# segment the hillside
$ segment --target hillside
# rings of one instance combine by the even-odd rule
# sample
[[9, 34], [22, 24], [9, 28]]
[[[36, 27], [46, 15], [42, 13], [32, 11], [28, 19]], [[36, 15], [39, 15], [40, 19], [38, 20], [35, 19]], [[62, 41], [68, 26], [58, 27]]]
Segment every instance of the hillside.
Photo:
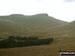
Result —
[[[27, 36], [31, 35], [29, 36], [37, 36], [38, 34], [38, 37], [40, 33], [44, 33], [48, 31], [48, 29], [54, 28], [60, 26], [60, 25], [64, 25], [68, 23], [63, 21], [62, 21], [49, 16], [48, 15], [48, 14], [43, 13], [45, 14], [40, 14], [28, 16], [20, 14], [14, 14], [6, 16], [0, 16], [0, 25], [1, 29], [0, 27], [0, 32], [2, 35], [5, 31], [5, 35], [7, 32], [8, 34], [6, 35], [14, 35], [14, 31], [15, 33], [15, 35], [20, 35], [24, 36], [23, 35]], [[12, 34], [10, 34], [10, 33], [11, 33]], [[34, 34], [33, 35], [33, 33], [34, 33]]]
[[[13, 35], [29, 36], [34, 36], [46, 38], [46, 37], [50, 37], [54, 38], [54, 42], [52, 44], [48, 45], [32, 46], [26, 47], [12, 48], [4, 49], [0, 49], [0, 56], [59, 56], [59, 50], [62, 49], [60, 50], [70, 51], [74, 51], [75, 49], [75, 31], [74, 33], [75, 29], [75, 21], [69, 23], [55, 19], [56, 18], [51, 17], [46, 14], [40, 14], [29, 16], [22, 15], [18, 14], [12, 14], [14, 15], [4, 16], [0, 16], [0, 30], [1, 36], [5, 36], [3, 35], [7, 36], [12, 34]], [[2, 34], [2, 31], [5, 31], [6, 33], [3, 32]]]
[[74, 37], [75, 35], [75, 21], [74, 21], [72, 22], [71, 22], [67, 24], [57, 28], [56, 27], [53, 31], [52, 29], [53, 34], [58, 34], [64, 37]]
[[59, 42], [57, 43], [61, 42], [59, 43], [64, 43], [68, 42], [66, 43], [71, 42], [75, 42], [75, 21], [74, 21], [72, 22], [71, 22], [65, 25], [57, 27], [58, 28], [53, 28], [53, 30], [50, 29], [50, 30], [51, 31], [44, 35], [48, 35], [49, 37], [49, 35], [55, 38], [55, 42]]
[[[0, 19], [0, 37], [3, 38], [8, 37], [10, 35], [14, 35], [25, 34], [26, 30], [27, 32], [26, 27], [25, 29], [22, 25], [18, 24], [11, 20], [4, 19]], [[24, 31], [25, 31], [25, 32], [24, 33]]]

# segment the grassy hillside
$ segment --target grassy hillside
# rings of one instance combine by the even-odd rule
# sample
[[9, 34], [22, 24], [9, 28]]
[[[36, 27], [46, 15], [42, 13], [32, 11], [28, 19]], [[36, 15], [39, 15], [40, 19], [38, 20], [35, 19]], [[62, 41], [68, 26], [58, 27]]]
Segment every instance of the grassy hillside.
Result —
[[20, 32], [20, 34], [24, 32], [21, 32], [24, 31], [26, 32], [27, 31], [22, 25], [18, 25], [18, 24], [10, 20], [6, 20], [0, 19], [0, 37], [11, 35], [15, 35], [18, 34], [18, 36]]
[[[68, 22], [61, 21], [49, 16], [46, 14], [40, 14], [29, 16], [27, 16], [19, 14], [11, 14], [13, 15], [5, 16], [0, 16], [0, 31], [1, 35], [5, 34], [6, 35], [15, 35], [28, 36], [42, 36], [42, 32], [43, 33], [45, 33], [49, 30], [48, 29], [54, 28], [61, 25], [64, 25]], [[39, 35], [40, 33], [41, 35]]]
[[67, 24], [57, 28], [53, 28], [55, 29], [50, 31], [54, 34], [59, 34], [60, 36], [67, 37], [74, 37], [75, 35], [75, 21], [74, 21], [72, 22], [71, 22]]
[[[10, 34], [17, 35], [31, 36], [44, 37], [42, 38], [50, 37], [54, 38], [54, 42], [52, 44], [48, 45], [32, 46], [26, 47], [12, 48], [4, 49], [0, 49], [0, 56], [59, 56], [58, 51], [59, 53], [60, 48], [61, 50], [70, 51], [74, 51], [75, 49], [75, 31], [74, 33], [75, 29], [75, 21], [69, 23], [55, 19], [56, 18], [51, 17], [46, 14], [41, 14], [29, 16], [26, 16], [18, 14], [12, 14], [14, 15], [6, 16], [0, 16], [0, 27], [1, 31], [0, 29], [1, 36], [5, 36], [4, 35], [6, 36]], [[4, 31], [6, 32], [1, 32]]]
[[9, 21], [12, 21], [18, 24], [22, 24], [26, 26], [32, 27], [35, 28], [33, 27], [38, 27], [42, 28], [40, 26], [46, 27], [47, 26], [51, 27], [50, 26], [52, 27], [53, 25], [53, 27], [59, 25], [67, 23], [66, 22], [58, 20], [45, 14], [39, 14], [30, 16], [26, 16], [18, 14], [11, 14], [13, 15], [5, 16], [1, 16], [0, 18], [4, 19], [5, 21], [5, 19]]

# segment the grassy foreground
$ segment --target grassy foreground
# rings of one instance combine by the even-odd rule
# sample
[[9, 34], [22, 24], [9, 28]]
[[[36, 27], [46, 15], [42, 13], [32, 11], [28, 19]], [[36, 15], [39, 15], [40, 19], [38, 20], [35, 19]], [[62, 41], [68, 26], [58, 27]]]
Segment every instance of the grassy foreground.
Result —
[[[64, 40], [63, 38], [62, 41], [56, 41], [49, 45], [45, 45], [35, 46], [23, 47], [15, 48], [1, 49], [0, 50], [0, 56], [59, 56], [59, 53], [58, 53], [61, 47], [61, 50], [64, 50], [71, 51], [69, 50], [74, 51], [75, 49], [75, 40], [71, 39], [70, 40], [72, 40], [74, 41], [69, 41], [69, 40], [70, 39]], [[68, 41], [67, 41], [67, 40], [68, 40]]]

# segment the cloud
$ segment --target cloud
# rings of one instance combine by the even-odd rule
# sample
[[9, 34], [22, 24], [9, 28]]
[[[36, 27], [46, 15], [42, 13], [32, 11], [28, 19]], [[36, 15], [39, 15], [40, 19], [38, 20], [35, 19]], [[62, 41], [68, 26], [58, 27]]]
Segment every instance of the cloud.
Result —
[[75, 2], [75, 0], [63, 0], [66, 2]]

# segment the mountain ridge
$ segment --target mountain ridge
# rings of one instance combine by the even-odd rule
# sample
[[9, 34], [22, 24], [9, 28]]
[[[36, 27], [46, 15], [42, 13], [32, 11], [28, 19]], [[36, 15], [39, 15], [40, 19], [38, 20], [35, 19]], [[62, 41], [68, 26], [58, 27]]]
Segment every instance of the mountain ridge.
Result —
[[[13, 32], [15, 32], [15, 30], [18, 35], [27, 35], [27, 36], [30, 35], [30, 36], [34, 36], [38, 34], [47, 32], [48, 30], [47, 29], [51, 29], [51, 28], [54, 28], [58, 26], [67, 24], [69, 22], [62, 21], [49, 16], [48, 16], [48, 14], [45, 13], [44, 14], [36, 14], [37, 15], [27, 16], [22, 14], [12, 14], [8, 16], [0, 16], [0, 22], [2, 20], [4, 23], [2, 24], [4, 27], [3, 29], [6, 29], [7, 30], [7, 29], [10, 29], [10, 28], [13, 29]], [[12, 33], [12, 35], [14, 35], [14, 33], [12, 33], [12, 30], [9, 30], [7, 32], [9, 31], [9, 33]], [[36, 32], [36, 33], [32, 34], [33, 32]], [[6, 24], [10, 26], [6, 26]], [[7, 24], [9, 22], [9, 24]], [[13, 22], [12, 24], [11, 22]], [[0, 31], [2, 31], [1, 29]], [[14, 30], [14, 29], [16, 29]], [[0, 24], [1, 24], [1, 23]], [[10, 25], [9, 25], [10, 24]], [[13, 26], [12, 26], [13, 25]], [[7, 29], [6, 28], [7, 28]], [[17, 31], [16, 30], [17, 30]], [[1, 32], [0, 32], [1, 33]]]

